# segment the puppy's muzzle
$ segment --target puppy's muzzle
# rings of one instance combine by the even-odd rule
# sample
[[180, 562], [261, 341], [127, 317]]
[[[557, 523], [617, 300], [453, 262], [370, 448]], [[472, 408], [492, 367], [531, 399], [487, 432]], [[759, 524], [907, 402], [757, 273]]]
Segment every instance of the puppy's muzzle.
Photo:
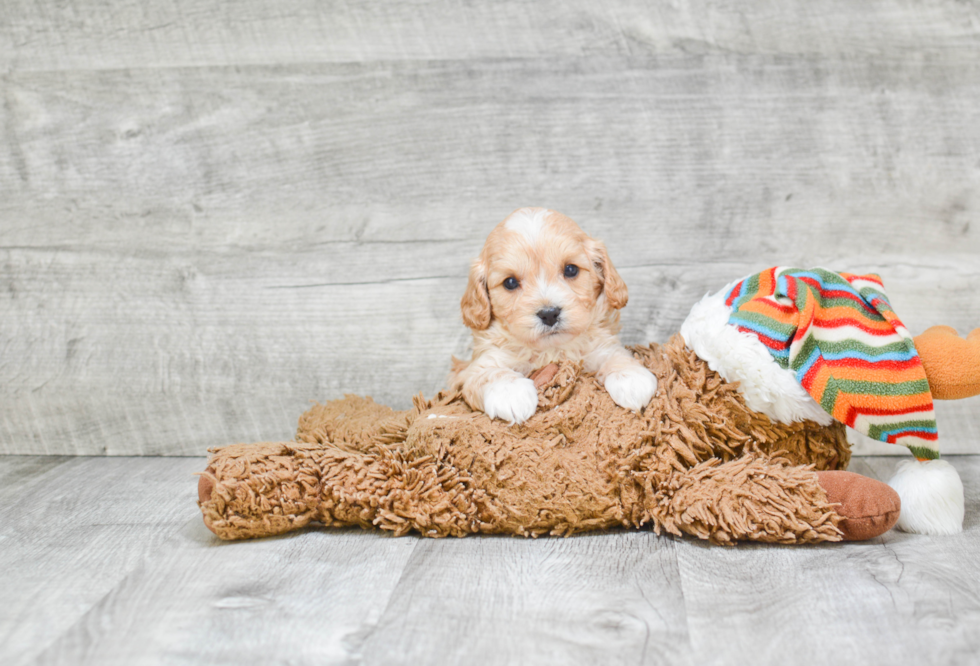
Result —
[[548, 327], [554, 327], [558, 321], [561, 313], [561, 307], [550, 307], [539, 310], [536, 314], [543, 324]]

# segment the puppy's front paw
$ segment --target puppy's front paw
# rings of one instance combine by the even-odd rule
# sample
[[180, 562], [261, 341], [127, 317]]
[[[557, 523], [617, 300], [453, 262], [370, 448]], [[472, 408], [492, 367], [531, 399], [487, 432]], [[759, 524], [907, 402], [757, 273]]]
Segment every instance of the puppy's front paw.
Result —
[[657, 379], [650, 371], [641, 366], [637, 366], [609, 374], [605, 379], [604, 384], [605, 388], [614, 401], [620, 406], [634, 411], [638, 411], [647, 405], [656, 392], [657, 388]]
[[515, 377], [497, 380], [487, 385], [483, 394], [484, 412], [490, 417], [508, 421], [510, 425], [517, 423], [522, 423], [528, 419], [535, 413], [538, 403], [538, 394], [533, 381], [524, 377]]

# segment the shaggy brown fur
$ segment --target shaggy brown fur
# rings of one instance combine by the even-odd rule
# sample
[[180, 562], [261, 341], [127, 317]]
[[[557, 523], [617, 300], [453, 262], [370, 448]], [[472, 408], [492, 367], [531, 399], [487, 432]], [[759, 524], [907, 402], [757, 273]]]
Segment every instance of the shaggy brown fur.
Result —
[[539, 411], [523, 425], [509, 426], [470, 409], [457, 393], [440, 393], [431, 402], [417, 396], [412, 410], [396, 411], [356, 395], [314, 407], [301, 417], [296, 442], [228, 446], [215, 451], [204, 476], [201, 507], [207, 526], [224, 540], [280, 534], [316, 522], [331, 526], [357, 525], [435, 537], [485, 533], [566, 535], [599, 528], [652, 526], [656, 533], [687, 534], [726, 545], [738, 540], [797, 543], [841, 540], [840, 517], [828, 501], [813, 469], [844, 469], [851, 457], [841, 424], [822, 427], [814, 423], [778, 424], [746, 407], [735, 386], [725, 382], [675, 336], [667, 344], [633, 348], [634, 354], [658, 377], [659, 391], [641, 415], [619, 408], [593, 376], [572, 365], [563, 366], [539, 387]]

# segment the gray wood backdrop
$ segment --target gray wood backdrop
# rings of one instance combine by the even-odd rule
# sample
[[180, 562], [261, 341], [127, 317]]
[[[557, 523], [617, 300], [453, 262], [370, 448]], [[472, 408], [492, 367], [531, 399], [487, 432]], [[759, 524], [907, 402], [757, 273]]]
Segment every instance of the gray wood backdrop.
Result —
[[[451, 353], [465, 354], [468, 336], [457, 313], [468, 262], [491, 227], [518, 205], [543, 205], [563, 211], [605, 242], [631, 290], [623, 338], [630, 343], [667, 339], [699, 296], [751, 271], [782, 263], [880, 272], [910, 330], [944, 322], [963, 331], [980, 324], [980, 3], [948, 0], [722, 0], [655, 3], [635, 0], [343, 2], [179, 0], [7, 0], [0, 16], [0, 453], [91, 454], [194, 454], [231, 441], [289, 438], [307, 401], [363, 392], [400, 408], [442, 386]], [[980, 452], [980, 399], [939, 405], [945, 451]]]

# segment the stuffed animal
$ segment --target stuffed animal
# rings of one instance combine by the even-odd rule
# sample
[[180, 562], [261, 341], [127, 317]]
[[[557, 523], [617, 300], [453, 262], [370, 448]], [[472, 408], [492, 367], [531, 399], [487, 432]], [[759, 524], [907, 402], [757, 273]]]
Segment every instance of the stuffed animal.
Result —
[[[457, 391], [443, 391], [429, 401], [418, 395], [411, 410], [398, 411], [354, 395], [315, 406], [301, 416], [295, 441], [238, 445], [215, 449], [199, 481], [199, 503], [206, 525], [223, 540], [282, 534], [315, 523], [332, 527], [352, 525], [436, 537], [472, 534], [565, 535], [594, 529], [652, 527], [658, 534], [689, 535], [723, 545], [748, 540], [789, 544], [870, 539], [893, 527], [937, 535], [961, 530], [964, 492], [955, 470], [939, 458], [932, 398], [963, 398], [980, 392], [980, 328], [963, 341], [949, 328], [931, 329], [914, 341], [889, 306], [879, 277], [774, 268], [737, 282], [697, 303], [677, 335], [665, 343], [630, 348], [633, 356], [657, 378], [658, 391], [646, 406], [634, 412], [617, 405], [598, 381], [575, 363], [550, 364], [530, 375], [538, 391], [538, 411], [522, 424], [511, 425], [471, 409]], [[894, 478], [891, 485], [845, 471], [850, 455], [844, 425], [877, 439], [904, 444], [920, 459]]]

